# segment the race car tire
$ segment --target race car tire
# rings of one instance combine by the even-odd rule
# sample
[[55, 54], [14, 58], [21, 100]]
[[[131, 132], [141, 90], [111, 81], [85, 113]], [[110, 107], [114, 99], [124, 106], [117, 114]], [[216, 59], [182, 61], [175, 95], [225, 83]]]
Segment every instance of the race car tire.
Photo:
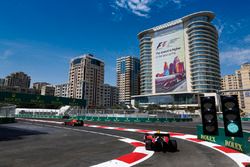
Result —
[[145, 146], [146, 150], [153, 150], [152, 144], [153, 144], [151, 140], [146, 140], [145, 142]]
[[174, 152], [178, 151], [177, 150], [177, 144], [176, 140], [170, 140], [169, 143], [170, 144], [169, 147], [170, 145], [169, 151]]
[[163, 144], [163, 150], [162, 150], [164, 153], [168, 151], [169, 149], [168, 145], [165, 141]]
[[81, 126], [84, 126], [84, 123], [81, 119]]

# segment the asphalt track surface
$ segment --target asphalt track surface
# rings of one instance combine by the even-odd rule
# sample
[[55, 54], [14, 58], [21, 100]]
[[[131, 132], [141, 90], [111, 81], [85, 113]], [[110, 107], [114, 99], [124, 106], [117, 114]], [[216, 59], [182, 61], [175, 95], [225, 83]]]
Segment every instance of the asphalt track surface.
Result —
[[[22, 121], [18, 121], [20, 123], [0, 125], [0, 166], [3, 167], [42, 167], [46, 166], [61, 167], [82, 167], [94, 165], [113, 159], [125, 154], [132, 152], [134, 148], [130, 145], [119, 141], [117, 137], [103, 135], [86, 132], [85, 130], [120, 136], [142, 141], [143, 135], [138, 133], [101, 129], [86, 127], [66, 127], [70, 129], [64, 129], [64, 126], [45, 123], [33, 123]], [[237, 166], [235, 162], [221, 153], [217, 151], [201, 145], [178, 139], [177, 139], [179, 151], [174, 153], [166, 152], [168, 153], [157, 152], [150, 158], [134, 166], [147, 167], [152, 166], [159, 167], [164, 166], [175, 167], [198, 167], [202, 166], [215, 167], [227, 166], [232, 167]], [[86, 122], [86, 123], [121, 127], [126, 128], [140, 128], [147, 129], [179, 132], [191, 134], [196, 134], [195, 122], [187, 123], [150, 124], [113, 123], [108, 123]], [[79, 131], [75, 131], [70, 128], [81, 130]]]

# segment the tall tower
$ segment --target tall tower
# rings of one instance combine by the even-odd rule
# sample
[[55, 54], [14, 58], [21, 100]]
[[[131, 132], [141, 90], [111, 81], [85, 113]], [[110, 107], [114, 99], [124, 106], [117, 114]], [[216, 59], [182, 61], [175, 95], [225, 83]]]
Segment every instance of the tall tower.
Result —
[[117, 68], [117, 85], [119, 92], [119, 103], [126, 104], [130, 104], [131, 96], [140, 94], [139, 93], [139, 86], [140, 88], [139, 81], [140, 61], [138, 58], [130, 56], [127, 56], [123, 57], [119, 58], [118, 57], [116, 66]]
[[202, 93], [215, 92], [220, 89], [220, 68], [218, 46], [218, 32], [211, 22], [215, 16], [212, 12], [207, 11], [203, 11], [188, 15], [178, 19], [143, 31], [138, 34], [139, 42], [140, 40], [140, 52], [141, 68], [140, 73], [141, 77], [140, 86], [141, 90], [140, 91], [142, 95], [163, 93], [176, 92], [198, 92]]
[[93, 108], [98, 106], [102, 106], [103, 103], [102, 92], [104, 81], [104, 62], [94, 57], [93, 55], [89, 54], [85, 54], [83, 55], [72, 59], [70, 63], [69, 82], [69, 92], [68, 96], [72, 98], [83, 99], [87, 100], [87, 104], [88, 108]]

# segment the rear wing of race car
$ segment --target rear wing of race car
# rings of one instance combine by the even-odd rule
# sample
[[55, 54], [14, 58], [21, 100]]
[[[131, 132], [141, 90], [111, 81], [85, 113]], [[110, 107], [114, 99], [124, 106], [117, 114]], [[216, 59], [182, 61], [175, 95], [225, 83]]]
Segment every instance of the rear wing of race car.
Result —
[[168, 137], [169, 139], [170, 135], [169, 133], [155, 133], [154, 136], [164, 137]]
[[144, 136], [149, 136], [149, 135], [157, 137], [156, 136], [162, 137], [167, 136], [165, 137], [170, 137], [170, 134], [168, 133], [155, 133], [149, 134], [151, 133], [145, 133]]

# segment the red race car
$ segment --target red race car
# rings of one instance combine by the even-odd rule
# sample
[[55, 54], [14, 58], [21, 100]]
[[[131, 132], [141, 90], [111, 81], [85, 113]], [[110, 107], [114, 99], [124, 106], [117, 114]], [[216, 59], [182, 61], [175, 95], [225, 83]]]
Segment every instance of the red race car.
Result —
[[64, 125], [75, 126], [83, 126], [84, 124], [85, 123], [81, 120], [75, 119], [68, 119], [70, 120], [66, 120], [64, 123]]
[[144, 137], [145, 146], [146, 150], [163, 151], [163, 152], [170, 151], [168, 152], [173, 152], [177, 151], [177, 144], [176, 140], [174, 140], [170, 139], [170, 135], [167, 133], [160, 133], [158, 130], [157, 133], [151, 134], [146, 133]]

